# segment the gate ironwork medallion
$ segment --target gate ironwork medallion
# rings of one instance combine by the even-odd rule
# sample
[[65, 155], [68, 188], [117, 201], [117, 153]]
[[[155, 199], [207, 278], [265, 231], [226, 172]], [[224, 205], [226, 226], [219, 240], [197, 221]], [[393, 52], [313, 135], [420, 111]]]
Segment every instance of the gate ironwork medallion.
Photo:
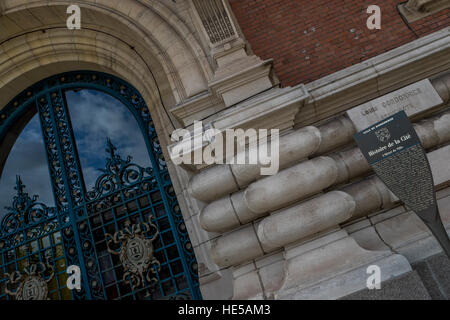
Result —
[[14, 272], [11, 274], [6, 273], [5, 275], [9, 278], [6, 284], [6, 293], [16, 298], [16, 300], [48, 300], [48, 284], [52, 279], [54, 275], [54, 270], [52, 266], [40, 262], [32, 265], [21, 272]]
[[[157, 282], [157, 279], [150, 274], [156, 275], [155, 266], [160, 272], [160, 262], [153, 256], [153, 247], [152, 242], [155, 240], [159, 233], [155, 225], [151, 223], [151, 215], [147, 223], [143, 223], [131, 225], [128, 223], [125, 229], [115, 233], [114, 236], [106, 234], [108, 250], [111, 254], [119, 255], [120, 259], [125, 270], [123, 278], [124, 281], [131, 283], [133, 290], [142, 285], [145, 280], [149, 282]], [[151, 238], [146, 238], [146, 234], [150, 233], [152, 229], [156, 230]]]

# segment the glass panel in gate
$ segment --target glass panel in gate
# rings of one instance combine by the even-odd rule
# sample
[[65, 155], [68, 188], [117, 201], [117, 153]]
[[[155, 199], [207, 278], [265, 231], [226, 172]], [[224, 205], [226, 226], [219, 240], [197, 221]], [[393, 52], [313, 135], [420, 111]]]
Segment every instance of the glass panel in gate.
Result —
[[[45, 80], [26, 90], [3, 109], [0, 118], [0, 143], [15, 121], [35, 110], [39, 115], [56, 208], [50, 208], [38, 202], [36, 197], [30, 198], [25, 191], [21, 179], [17, 178], [17, 194], [7, 215], [1, 220], [0, 239], [0, 299], [197, 299], [201, 298], [198, 284], [197, 267], [194, 254], [151, 117], [143, 99], [135, 89], [125, 82], [110, 75], [95, 72], [83, 71], [63, 74]], [[110, 140], [107, 140], [106, 164], [92, 189], [86, 189], [71, 118], [68, 109], [66, 92], [84, 90], [97, 90], [117, 99], [126, 106], [134, 117], [142, 133], [151, 162], [150, 166], [145, 168], [133, 163], [131, 157], [122, 158]], [[80, 266], [82, 280], [82, 290], [67, 290], [67, 266]]]
[[72, 293], [66, 287], [67, 277], [67, 261], [65, 253], [67, 243], [63, 240], [61, 227], [64, 223], [55, 208], [49, 208], [44, 204], [37, 202], [38, 196], [30, 197], [25, 191], [25, 186], [18, 176], [15, 189], [17, 193], [13, 200], [11, 207], [7, 207], [7, 213], [2, 219], [0, 225], [0, 300], [8, 300], [12, 299], [23, 300], [44, 300], [48, 299], [61, 300], [72, 299]]
[[[102, 175], [97, 179], [94, 189], [87, 193], [87, 201], [86, 206], [89, 218], [89, 225], [93, 235], [101, 276], [107, 299], [123, 298], [128, 299], [158, 299], [171, 295], [191, 297], [189, 291], [189, 285], [185, 274], [182, 260], [179, 255], [175, 240], [176, 235], [172, 227], [169, 214], [165, 209], [164, 202], [156, 180], [152, 168], [143, 168], [133, 163], [131, 156], [124, 160], [108, 138], [106, 151], [108, 155], [107, 162]], [[179, 230], [185, 231], [184, 225], [179, 225]], [[167, 191], [173, 192], [171, 185]]]

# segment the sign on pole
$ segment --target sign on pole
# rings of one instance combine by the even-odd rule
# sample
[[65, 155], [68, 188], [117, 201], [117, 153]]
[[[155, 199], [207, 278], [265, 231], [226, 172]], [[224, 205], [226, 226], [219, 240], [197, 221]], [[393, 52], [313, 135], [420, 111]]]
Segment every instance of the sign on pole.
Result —
[[439, 215], [434, 187], [433, 177], [426, 153], [405, 111], [401, 111], [379, 122], [374, 124], [354, 135], [354, 139], [376, 174], [393, 193], [411, 210], [421, 218], [431, 231], [450, 259], [450, 240]]

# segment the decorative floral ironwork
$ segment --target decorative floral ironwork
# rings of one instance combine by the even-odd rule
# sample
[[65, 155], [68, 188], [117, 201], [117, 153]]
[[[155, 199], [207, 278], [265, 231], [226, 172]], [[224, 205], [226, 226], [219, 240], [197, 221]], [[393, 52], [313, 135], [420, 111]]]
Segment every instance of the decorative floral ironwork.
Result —
[[132, 157], [128, 156], [126, 160], [122, 159], [120, 155], [116, 153], [117, 149], [111, 142], [110, 138], [107, 138], [106, 147], [105, 151], [109, 154], [105, 168], [106, 169], [99, 169], [103, 174], [99, 176], [92, 191], [87, 193], [87, 200], [90, 201], [97, 199], [103, 195], [112, 193], [118, 190], [141, 181], [145, 178], [153, 176], [153, 172], [152, 168], [143, 168], [133, 163], [131, 163]]
[[6, 284], [5, 290], [8, 295], [16, 297], [16, 300], [48, 300], [48, 284], [52, 279], [54, 275], [54, 268], [47, 263], [40, 262], [27, 267], [23, 272], [14, 272], [11, 274], [6, 273], [5, 275], [9, 278]]
[[56, 212], [53, 208], [49, 208], [45, 205], [37, 202], [38, 196], [36, 195], [30, 197], [24, 190], [26, 186], [22, 182], [20, 176], [16, 176], [16, 185], [13, 189], [17, 190], [17, 194], [13, 199], [12, 207], [6, 207], [4, 208], [10, 212], [1, 220], [0, 227], [0, 236], [3, 236], [7, 234], [13, 233], [23, 228], [36, 224], [45, 220], [56, 216]]
[[[170, 228], [170, 232], [161, 229], [162, 236], [153, 243], [157, 257], [170, 254], [178, 255], [188, 288], [166, 287], [174, 281], [164, 281], [173, 276], [167, 263], [162, 263], [160, 271], [159, 263], [153, 256], [153, 248], [151, 244], [155, 237], [135, 236], [140, 241], [150, 241], [145, 254], [151, 260], [147, 269], [129, 266], [138, 273], [130, 273], [128, 277], [134, 283], [133, 287], [149, 279], [153, 281], [152, 270], [161, 281], [154, 297], [177, 295], [188, 289], [192, 298], [197, 299], [201, 297], [198, 281], [195, 258], [170, 177], [153, 121], [145, 101], [136, 89], [124, 81], [108, 74], [88, 71], [76, 71], [50, 77], [25, 90], [0, 111], [0, 142], [4, 140], [14, 123], [34, 108], [38, 111], [45, 145], [56, 208], [49, 208], [37, 203], [35, 198], [29, 198], [34, 204], [25, 209], [14, 208], [0, 223], [0, 255], [4, 255], [24, 244], [61, 234], [62, 249], [67, 265], [79, 265], [84, 272], [82, 292], [72, 291], [73, 299], [95, 299], [116, 298], [117, 294], [106, 291], [100, 260], [105, 242], [94, 239], [94, 233], [100, 231], [102, 235], [116, 232], [112, 227], [123, 223], [123, 219], [132, 219], [133, 223], [138, 223], [133, 217], [138, 212], [143, 220], [152, 210], [156, 216], [155, 224], [159, 227]], [[108, 152], [110, 156], [106, 166], [92, 191], [86, 194], [80, 162], [65, 96], [66, 91], [75, 89], [98, 90], [121, 100], [133, 116], [142, 132], [149, 153], [151, 168], [143, 168], [131, 163], [131, 157], [122, 160], [116, 153], [116, 149], [109, 140]], [[119, 245], [125, 246], [124, 230], [109, 245], [113, 250]], [[112, 213], [111, 222], [105, 222], [102, 217], [107, 211]], [[92, 221], [100, 217], [100, 224], [94, 227]], [[139, 299], [144, 289], [132, 296]], [[149, 223], [148, 228], [157, 230], [155, 226]], [[140, 228], [145, 231], [147, 227], [140, 224]], [[120, 292], [120, 297], [130, 294]], [[113, 256], [114, 260], [120, 260], [119, 256]], [[116, 288], [121, 290], [117, 282]]]
[[[156, 274], [155, 267], [160, 271], [160, 262], [153, 256], [153, 247], [152, 243], [159, 234], [157, 227], [151, 222], [151, 215], [146, 222], [130, 225], [129, 221], [123, 230], [116, 232], [113, 237], [109, 234], [105, 234], [108, 250], [111, 254], [118, 255], [125, 270], [123, 280], [131, 284], [133, 290], [145, 283], [144, 279], [150, 282], [157, 282], [156, 278], [151, 276], [151, 273]], [[155, 231], [150, 239], [148, 235], [153, 227]]]
[[56, 206], [59, 210], [66, 210], [82, 202], [84, 195], [84, 183], [81, 174], [81, 168], [74, 143], [74, 137], [70, 119], [69, 113], [62, 90], [57, 89], [41, 97], [36, 98], [36, 102], [45, 143], [51, 177], [52, 187], [55, 194]]

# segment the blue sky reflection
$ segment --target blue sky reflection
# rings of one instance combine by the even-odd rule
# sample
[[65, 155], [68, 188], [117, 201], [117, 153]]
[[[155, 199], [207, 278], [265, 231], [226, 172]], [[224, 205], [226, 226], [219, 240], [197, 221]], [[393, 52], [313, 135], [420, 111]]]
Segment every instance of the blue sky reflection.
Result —
[[[90, 190], [94, 185], [99, 173], [98, 169], [105, 167], [107, 155], [105, 149], [106, 138], [109, 137], [118, 149], [117, 152], [124, 158], [130, 154], [133, 158], [133, 162], [143, 167], [150, 166], [150, 162], [144, 140], [136, 121], [130, 112], [120, 101], [101, 92], [89, 90], [82, 90], [77, 92], [69, 91], [66, 95], [76, 141], [87, 189]], [[0, 183], [0, 217], [6, 213], [5, 206], [10, 206], [15, 192], [14, 188], [16, 174], [21, 175], [23, 182], [27, 186], [26, 190], [30, 195], [39, 194], [39, 201], [51, 206], [54, 204], [44, 146], [37, 114], [27, 125], [17, 140], [7, 160]]]

